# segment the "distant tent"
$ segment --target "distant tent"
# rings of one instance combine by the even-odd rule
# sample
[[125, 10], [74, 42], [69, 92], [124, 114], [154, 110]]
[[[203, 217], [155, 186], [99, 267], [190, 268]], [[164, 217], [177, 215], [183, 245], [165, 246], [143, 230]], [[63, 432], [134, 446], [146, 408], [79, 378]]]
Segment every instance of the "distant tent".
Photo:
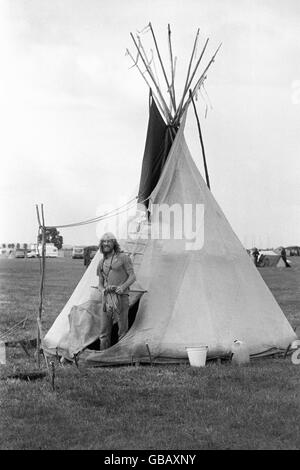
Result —
[[[144, 207], [146, 217], [137, 219], [136, 234], [124, 243], [125, 250], [130, 253], [134, 262], [137, 279], [130, 295], [130, 304], [137, 312], [132, 326], [122, 340], [103, 352], [85, 349], [81, 357], [91, 365], [120, 364], [129, 364], [133, 362], [178, 362], [187, 360], [186, 347], [201, 344], [208, 345], [208, 358], [230, 353], [233, 341], [237, 339], [246, 342], [251, 355], [266, 352], [273, 348], [286, 348], [297, 336], [234, 232], [195, 164], [188, 148], [184, 135], [186, 114], [192, 96], [184, 100], [190, 84], [187, 80], [183, 96], [177, 107], [168, 108], [159, 90], [151, 97], [149, 122], [138, 196], [139, 208]], [[98, 251], [66, 305], [44, 338], [43, 345], [45, 352], [71, 356], [98, 338], [97, 320], [93, 331], [91, 324], [96, 314], [96, 303], [91, 293], [97, 282], [96, 270], [100, 257]], [[193, 237], [185, 232], [178, 236], [178, 227], [174, 216], [164, 220], [163, 228], [171, 237], [154, 236], [153, 231], [159, 224], [162, 207], [173, 207], [183, 214], [188, 210], [193, 229]], [[83, 305], [89, 312], [89, 321], [79, 318], [87, 335], [79, 345], [74, 346], [70, 332], [70, 313], [73, 307]], [[193, 97], [202, 85], [208, 66], [193, 89]], [[174, 85], [170, 85], [171, 101], [175, 101]], [[145, 51], [138, 45], [139, 55]]]
[[281, 254], [272, 250], [259, 250], [260, 256], [259, 254], [258, 263], [258, 267], [278, 267], [285, 266], [285, 265], [281, 257]]

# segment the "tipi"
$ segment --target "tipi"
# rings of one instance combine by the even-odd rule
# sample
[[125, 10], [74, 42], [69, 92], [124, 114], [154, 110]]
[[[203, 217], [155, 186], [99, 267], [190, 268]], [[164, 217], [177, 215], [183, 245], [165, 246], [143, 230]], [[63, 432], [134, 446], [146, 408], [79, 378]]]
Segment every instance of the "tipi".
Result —
[[[260, 354], [270, 350], [286, 348], [297, 337], [279, 306], [232, 229], [191, 157], [184, 135], [184, 128], [188, 106], [205, 80], [208, 68], [213, 61], [214, 55], [192, 89], [191, 84], [206, 47], [207, 41], [192, 73], [191, 68], [195, 53], [199, 30], [195, 41], [182, 98], [177, 107], [175, 100], [174, 75], [175, 70], [169, 30], [169, 40], [171, 63], [171, 80], [166, 79], [171, 104], [168, 106], [158, 85], [140, 38], [133, 38], [138, 51], [139, 60], [134, 63], [139, 69], [139, 61], [143, 62], [151, 88], [155, 89], [150, 98], [150, 114], [138, 196], [139, 208], [144, 207], [146, 216], [139, 221], [134, 238], [128, 239], [124, 246], [133, 258], [138, 283], [132, 286], [131, 305], [135, 304], [137, 311], [134, 323], [121, 341], [105, 351], [85, 350], [81, 357], [90, 364], [97, 365], [139, 362], [178, 362], [187, 360], [186, 347], [204, 344], [208, 346], [208, 358], [230, 353], [233, 342], [238, 339], [247, 344], [251, 355]], [[97, 253], [68, 302], [43, 340], [44, 350], [49, 353], [57, 352], [68, 357], [80, 350], [72, 344], [69, 316], [72, 306], [83, 306], [93, 320], [86, 327], [86, 340], [81, 341], [82, 349], [97, 338], [97, 307], [91, 296], [91, 286], [97, 285], [96, 269], [101, 255]], [[177, 213], [190, 222], [189, 233], [178, 225]], [[84, 332], [87, 323], [83, 316], [76, 325]], [[172, 208], [170, 216], [161, 218], [163, 208]], [[149, 23], [149, 30], [155, 40], [153, 29]]]

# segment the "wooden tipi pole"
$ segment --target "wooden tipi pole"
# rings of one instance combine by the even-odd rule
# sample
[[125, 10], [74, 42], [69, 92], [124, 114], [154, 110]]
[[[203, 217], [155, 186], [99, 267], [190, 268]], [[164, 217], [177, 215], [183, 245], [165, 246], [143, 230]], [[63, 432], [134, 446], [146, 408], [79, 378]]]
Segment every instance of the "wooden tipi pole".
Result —
[[172, 91], [167, 77], [163, 63], [158, 46], [154, 32], [151, 22], [150, 21], [149, 25], [153, 39], [157, 54], [161, 67], [167, 86], [167, 88], [170, 93], [170, 95], [174, 111], [176, 111], [176, 105], [174, 100], [174, 96], [172, 95]]
[[181, 115], [182, 113], [182, 116], [189, 105], [191, 101], [191, 97], [195, 97], [194, 96], [196, 92], [204, 81], [206, 77], [206, 73], [208, 70], [210, 66], [214, 61], [217, 54], [222, 44], [220, 44], [215, 53], [212, 57], [205, 69], [202, 73], [200, 77], [196, 83], [193, 89], [192, 94], [190, 92], [190, 95], [183, 107]]
[[143, 56], [141, 48], [137, 43], [132, 33], [130, 33], [132, 39], [137, 50], [139, 54], [153, 83], [155, 87], [157, 93], [160, 98], [161, 103], [163, 107], [165, 110], [166, 117], [169, 123], [172, 119], [172, 116], [167, 104], [166, 103], [159, 87], [156, 82], [155, 78], [149, 65], [149, 62], [146, 57]]
[[182, 111], [183, 105], [186, 94], [187, 93], [195, 75], [200, 63], [206, 49], [209, 39], [210, 38], [207, 38], [199, 58], [193, 71], [191, 77], [190, 76], [191, 65], [195, 52], [196, 45], [198, 40], [199, 30], [198, 30], [194, 45], [192, 54], [189, 65], [186, 81], [182, 97], [174, 119], [174, 121], [181, 118], [179, 117], [183, 114]]
[[171, 31], [170, 24], [168, 24], [168, 32], [169, 52], [170, 56], [171, 74], [171, 83], [169, 93], [170, 91], [171, 101], [173, 105], [174, 113], [176, 113], [176, 105], [175, 88], [174, 84], [175, 78], [175, 62], [173, 59], [173, 55], [171, 39]]
[[199, 133], [200, 142], [201, 146], [203, 159], [205, 172], [206, 180], [207, 185], [210, 190], [210, 184], [207, 165], [206, 159], [204, 146], [202, 134], [201, 130], [200, 123], [196, 108], [193, 97], [193, 94], [191, 90], [189, 90], [190, 98], [191, 101], [193, 106], [197, 122], [198, 129]]

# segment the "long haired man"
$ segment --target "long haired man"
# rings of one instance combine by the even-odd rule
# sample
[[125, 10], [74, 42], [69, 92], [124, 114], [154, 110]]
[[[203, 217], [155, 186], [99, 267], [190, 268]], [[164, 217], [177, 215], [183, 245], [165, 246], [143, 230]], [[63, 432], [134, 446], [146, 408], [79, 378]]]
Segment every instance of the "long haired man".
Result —
[[114, 322], [118, 322], [118, 339], [121, 340], [128, 330], [129, 290], [130, 286], [136, 279], [131, 259], [126, 253], [122, 252], [114, 234], [107, 232], [100, 238], [99, 249], [103, 256], [99, 263], [97, 270], [97, 274], [99, 277], [99, 289], [102, 294], [101, 320], [100, 335], [100, 350], [107, 349], [111, 343], [111, 335], [112, 327]]

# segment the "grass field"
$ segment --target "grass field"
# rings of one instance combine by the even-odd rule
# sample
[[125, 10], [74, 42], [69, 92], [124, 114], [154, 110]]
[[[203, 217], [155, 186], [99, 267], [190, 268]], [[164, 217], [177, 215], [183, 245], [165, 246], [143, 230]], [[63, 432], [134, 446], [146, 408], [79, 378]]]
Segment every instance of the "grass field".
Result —
[[[91, 369], [56, 366], [55, 391], [51, 388], [49, 377], [28, 381], [11, 377], [20, 373], [37, 371], [33, 349], [28, 350], [30, 358], [17, 343], [7, 348], [7, 364], [0, 367], [0, 449], [110, 449], [175, 449], [300, 449], [300, 393], [299, 389], [300, 367], [292, 364], [290, 358], [260, 359], [242, 367], [226, 364], [209, 363], [205, 368], [197, 369], [185, 365], [163, 366], [100, 368]], [[4, 338], [9, 342], [34, 338], [36, 334], [36, 318], [38, 309], [40, 269], [38, 259], [0, 259], [0, 334], [7, 331], [20, 321], [19, 326]], [[50, 327], [84, 272], [83, 260], [59, 259], [48, 259], [43, 321], [46, 330]], [[293, 257], [293, 268], [262, 268], [260, 272], [294, 328], [300, 329], [300, 258]]]

